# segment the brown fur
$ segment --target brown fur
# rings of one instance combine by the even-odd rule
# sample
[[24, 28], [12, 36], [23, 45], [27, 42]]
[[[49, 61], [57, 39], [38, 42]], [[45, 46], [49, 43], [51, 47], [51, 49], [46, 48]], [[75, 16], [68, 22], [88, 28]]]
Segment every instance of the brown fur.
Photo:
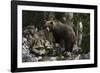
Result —
[[62, 48], [64, 46], [66, 51], [67, 51], [71, 52], [73, 48], [73, 46], [75, 42], [75, 33], [73, 29], [70, 25], [61, 23], [60, 21], [47, 21], [45, 25], [47, 26], [45, 27], [48, 27], [50, 31], [51, 32], [52, 32], [55, 39], [55, 42], [60, 44]]

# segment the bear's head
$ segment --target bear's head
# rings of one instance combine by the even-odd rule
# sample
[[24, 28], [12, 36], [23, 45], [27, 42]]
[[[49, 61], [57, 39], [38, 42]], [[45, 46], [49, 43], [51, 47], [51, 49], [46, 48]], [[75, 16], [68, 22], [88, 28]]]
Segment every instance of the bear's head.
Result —
[[47, 31], [50, 32], [53, 30], [56, 24], [56, 22], [54, 21], [46, 21], [44, 26]]

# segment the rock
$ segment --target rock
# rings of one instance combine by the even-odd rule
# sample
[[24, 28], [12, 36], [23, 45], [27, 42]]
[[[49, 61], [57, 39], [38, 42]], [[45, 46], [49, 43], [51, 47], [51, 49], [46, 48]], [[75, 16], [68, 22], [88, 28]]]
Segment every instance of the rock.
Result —
[[88, 54], [82, 54], [80, 58], [81, 59], [90, 59], [90, 53], [86, 53]]
[[31, 62], [32, 60], [32, 56], [30, 54], [28, 49], [22, 49], [22, 62]]
[[44, 49], [40, 49], [39, 53], [41, 54], [39, 55], [42, 55], [46, 53], [46, 50]]
[[56, 61], [57, 59], [57, 57], [50, 57], [49, 60], [52, 61]]
[[79, 53], [78, 57], [77, 55], [74, 60], [79, 60], [81, 56]]

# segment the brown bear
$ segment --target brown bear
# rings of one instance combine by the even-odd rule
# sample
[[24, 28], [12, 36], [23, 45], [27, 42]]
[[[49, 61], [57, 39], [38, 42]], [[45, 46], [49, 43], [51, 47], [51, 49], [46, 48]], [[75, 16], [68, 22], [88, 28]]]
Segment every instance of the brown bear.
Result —
[[49, 20], [51, 21], [46, 21], [45, 25], [45, 29], [46, 27], [47, 31], [52, 32], [53, 36], [55, 40], [55, 43], [59, 43], [61, 47], [64, 47], [66, 52], [72, 52], [75, 41], [75, 33], [73, 29], [70, 25], [61, 23], [60, 21], [54, 20]]

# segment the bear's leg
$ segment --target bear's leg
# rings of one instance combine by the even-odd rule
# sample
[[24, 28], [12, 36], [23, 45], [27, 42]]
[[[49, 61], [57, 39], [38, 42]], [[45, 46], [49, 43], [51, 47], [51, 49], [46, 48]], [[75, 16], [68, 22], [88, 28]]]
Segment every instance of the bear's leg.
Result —
[[68, 40], [66, 41], [67, 40], [64, 41], [65, 45], [65, 51], [68, 52], [72, 52], [72, 48], [73, 50], [71, 39], [69, 42]]
[[72, 48], [73, 50], [72, 46], [72, 42], [67, 40], [67, 42], [65, 39], [65, 50], [63, 54], [66, 58], [69, 57], [73, 56], [72, 55]]

